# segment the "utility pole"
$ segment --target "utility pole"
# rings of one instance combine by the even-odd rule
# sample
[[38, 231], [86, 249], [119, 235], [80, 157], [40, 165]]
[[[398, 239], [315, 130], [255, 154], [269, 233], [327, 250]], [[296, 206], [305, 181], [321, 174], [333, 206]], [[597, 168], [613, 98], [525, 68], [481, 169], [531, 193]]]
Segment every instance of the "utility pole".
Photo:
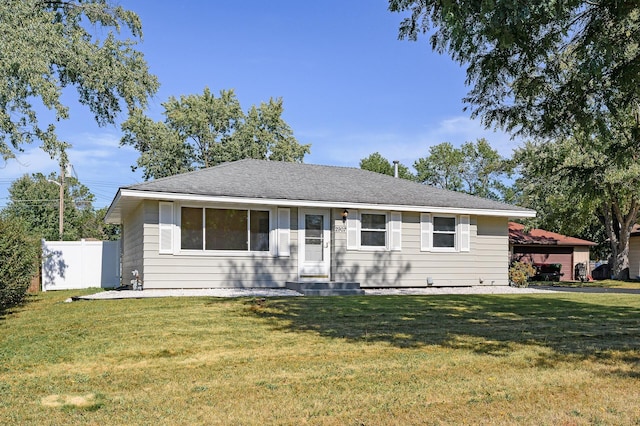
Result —
[[63, 240], [64, 224], [64, 192], [65, 174], [65, 170], [64, 163], [61, 161], [59, 193], [59, 240], [61, 241]]

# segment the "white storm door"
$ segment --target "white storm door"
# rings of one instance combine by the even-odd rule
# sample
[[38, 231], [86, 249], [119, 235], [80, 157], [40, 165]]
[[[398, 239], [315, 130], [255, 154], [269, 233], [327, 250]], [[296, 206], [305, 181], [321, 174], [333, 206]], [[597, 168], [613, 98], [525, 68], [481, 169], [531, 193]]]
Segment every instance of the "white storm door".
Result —
[[299, 280], [329, 281], [330, 259], [330, 215], [328, 210], [305, 210], [301, 209], [299, 215]]

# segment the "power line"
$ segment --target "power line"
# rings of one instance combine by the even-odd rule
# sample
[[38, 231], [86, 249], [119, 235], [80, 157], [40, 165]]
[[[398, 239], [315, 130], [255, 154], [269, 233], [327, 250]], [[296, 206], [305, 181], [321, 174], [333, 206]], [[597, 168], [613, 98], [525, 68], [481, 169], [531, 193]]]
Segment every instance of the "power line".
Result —
[[35, 202], [33, 203], [40, 202], [59, 202], [59, 199], [18, 199], [16, 200], [11, 200], [12, 203], [20, 203]]

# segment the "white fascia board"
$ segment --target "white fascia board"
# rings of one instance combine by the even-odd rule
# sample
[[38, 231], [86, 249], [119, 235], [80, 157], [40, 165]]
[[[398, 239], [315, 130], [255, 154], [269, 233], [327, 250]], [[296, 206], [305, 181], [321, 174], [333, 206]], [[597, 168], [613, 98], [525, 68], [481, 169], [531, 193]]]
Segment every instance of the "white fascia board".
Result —
[[536, 216], [536, 210], [503, 210], [468, 208], [420, 206], [357, 203], [347, 202], [300, 200], [251, 198], [220, 196], [212, 196], [176, 193], [141, 191], [121, 189], [118, 198], [134, 198], [173, 201], [184, 201], [208, 203], [258, 205], [263, 205], [287, 207], [305, 207], [318, 208], [359, 209], [389, 211], [422, 212], [460, 214], [483, 216], [492, 216], [514, 218], [532, 218]]
[[105, 215], [104, 220], [105, 223], [120, 223], [116, 221], [112, 222], [108, 222], [111, 218], [110, 217], [118, 207], [117, 207], [121, 198], [122, 193], [122, 189], [118, 189], [118, 191], [110, 205]]

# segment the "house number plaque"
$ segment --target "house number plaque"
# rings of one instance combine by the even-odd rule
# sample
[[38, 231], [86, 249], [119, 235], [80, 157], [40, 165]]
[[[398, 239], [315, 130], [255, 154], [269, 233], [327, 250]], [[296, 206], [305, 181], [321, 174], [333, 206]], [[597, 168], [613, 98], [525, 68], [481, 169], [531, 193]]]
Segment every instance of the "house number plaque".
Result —
[[347, 230], [346, 226], [334, 226], [334, 232], [337, 233], [346, 233]]

